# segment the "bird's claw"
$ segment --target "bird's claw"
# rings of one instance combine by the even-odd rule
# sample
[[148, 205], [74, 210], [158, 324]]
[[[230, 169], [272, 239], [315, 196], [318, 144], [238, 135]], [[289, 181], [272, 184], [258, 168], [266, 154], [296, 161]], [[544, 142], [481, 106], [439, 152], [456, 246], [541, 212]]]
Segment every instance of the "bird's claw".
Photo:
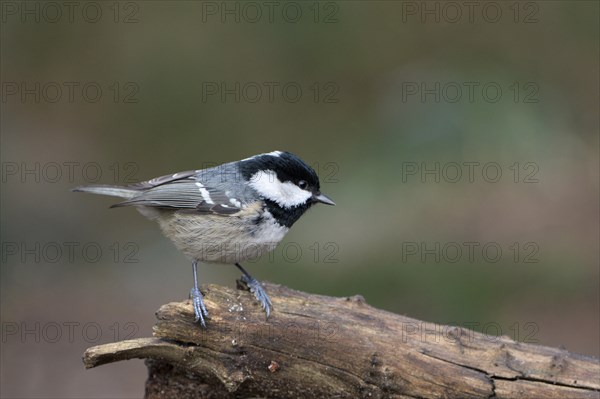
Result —
[[206, 328], [205, 317], [209, 318], [208, 317], [208, 313], [203, 301], [203, 296], [199, 289], [193, 288], [190, 291], [190, 297], [192, 301], [193, 306], [195, 315], [195, 320], [196, 322], [200, 321], [201, 325]]
[[267, 319], [269, 318], [272, 305], [271, 301], [265, 291], [260, 282], [253, 278], [242, 274], [241, 280], [255, 296], [259, 303], [260, 303], [266, 314]]

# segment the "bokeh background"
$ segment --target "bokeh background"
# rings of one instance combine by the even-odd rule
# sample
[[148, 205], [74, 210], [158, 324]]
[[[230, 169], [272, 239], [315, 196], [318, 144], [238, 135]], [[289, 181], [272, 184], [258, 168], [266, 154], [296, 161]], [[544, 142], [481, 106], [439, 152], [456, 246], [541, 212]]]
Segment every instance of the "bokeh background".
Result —
[[[368, 1], [251, 3], [183, 1], [75, 2], [72, 9], [62, 3], [2, 1], [1, 50], [2, 263], [1, 268], [1, 396], [9, 398], [130, 398], [142, 396], [146, 372], [142, 361], [131, 361], [84, 371], [80, 358], [86, 347], [126, 338], [150, 336], [156, 310], [163, 303], [185, 299], [192, 283], [190, 264], [154, 226], [132, 209], [107, 209], [114, 199], [68, 192], [71, 187], [89, 183], [124, 183], [234, 160], [276, 149], [294, 151], [320, 172], [323, 191], [337, 201], [337, 207], [317, 206], [299, 221], [273, 256], [246, 265], [256, 277], [313, 293], [340, 296], [362, 294], [370, 305], [424, 320], [468, 326], [476, 330], [596, 356], [600, 355], [599, 318], [599, 3], [587, 1], [487, 2], [459, 3]], [[234, 267], [203, 265], [200, 281], [232, 286], [239, 273]]]

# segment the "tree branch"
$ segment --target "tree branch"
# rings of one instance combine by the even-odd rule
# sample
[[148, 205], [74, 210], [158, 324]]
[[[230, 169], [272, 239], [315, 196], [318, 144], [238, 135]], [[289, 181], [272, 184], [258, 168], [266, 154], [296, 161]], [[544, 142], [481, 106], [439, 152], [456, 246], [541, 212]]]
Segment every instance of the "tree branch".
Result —
[[250, 292], [211, 285], [202, 287], [211, 317], [206, 330], [196, 324], [190, 301], [163, 305], [157, 312], [158, 321], [153, 330], [154, 337], [117, 342], [90, 348], [83, 354], [86, 368], [131, 358], [146, 358], [150, 373], [146, 386], [146, 398], [181, 398], [196, 397], [229, 398], [252, 395], [269, 397], [470, 398], [600, 398], [600, 365], [598, 359], [570, 353], [564, 350], [516, 342], [507, 337], [491, 337], [462, 328], [424, 322], [376, 309], [366, 304], [362, 297], [337, 298], [307, 294], [276, 285], [264, 284], [273, 301], [274, 311], [268, 322]]

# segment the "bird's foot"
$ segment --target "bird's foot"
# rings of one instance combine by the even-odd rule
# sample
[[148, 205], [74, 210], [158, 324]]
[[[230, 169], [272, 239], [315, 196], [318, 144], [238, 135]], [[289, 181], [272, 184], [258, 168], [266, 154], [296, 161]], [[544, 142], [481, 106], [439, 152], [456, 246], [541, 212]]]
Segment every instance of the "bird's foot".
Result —
[[272, 306], [271, 300], [266, 293], [260, 282], [255, 279], [244, 274], [241, 278], [241, 281], [246, 285], [250, 292], [254, 294], [259, 303], [260, 303], [266, 314], [267, 319], [269, 318]]
[[203, 301], [203, 296], [199, 289], [193, 288], [190, 291], [190, 297], [192, 301], [193, 306], [195, 315], [195, 320], [196, 322], [200, 321], [201, 325], [206, 328], [205, 317], [209, 318], [208, 317], [208, 313]]

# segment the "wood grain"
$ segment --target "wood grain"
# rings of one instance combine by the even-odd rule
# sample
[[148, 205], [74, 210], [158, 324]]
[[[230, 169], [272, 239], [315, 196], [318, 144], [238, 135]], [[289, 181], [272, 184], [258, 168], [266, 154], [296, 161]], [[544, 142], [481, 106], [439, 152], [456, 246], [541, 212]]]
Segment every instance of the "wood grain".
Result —
[[470, 330], [420, 321], [371, 307], [360, 296], [337, 298], [309, 294], [272, 284], [264, 284], [273, 302], [274, 310], [268, 322], [250, 292], [212, 285], [202, 287], [210, 317], [207, 330], [196, 324], [190, 302], [170, 303], [159, 308], [152, 337], [119, 342], [90, 348], [84, 353], [84, 365], [89, 368], [116, 361], [134, 358], [148, 359], [149, 377], [146, 386], [146, 398], [182, 398], [195, 397], [226, 398], [255, 396], [285, 398], [359, 397], [364, 398], [600, 398], [600, 364], [598, 359], [570, 353], [565, 350], [516, 342], [507, 337], [491, 337]]

